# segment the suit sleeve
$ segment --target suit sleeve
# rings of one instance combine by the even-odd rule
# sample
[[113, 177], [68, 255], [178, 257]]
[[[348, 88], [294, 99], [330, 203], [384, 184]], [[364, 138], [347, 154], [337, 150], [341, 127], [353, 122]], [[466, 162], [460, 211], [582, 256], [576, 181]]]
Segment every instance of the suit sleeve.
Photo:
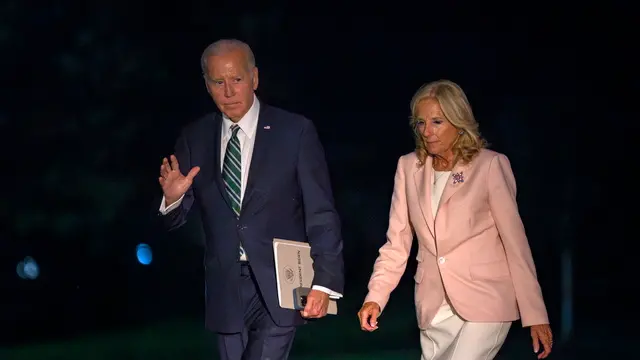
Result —
[[394, 186], [390, 210], [388, 230], [386, 234], [387, 242], [379, 249], [379, 255], [375, 262], [368, 286], [369, 291], [364, 302], [376, 302], [383, 311], [387, 304], [391, 293], [397, 286], [405, 271], [413, 240], [412, 228], [410, 223], [406, 196], [406, 180], [402, 162], [404, 158], [400, 158], [395, 175]]
[[343, 245], [340, 221], [334, 203], [329, 174], [323, 149], [314, 126], [311, 121], [305, 119], [300, 141], [297, 168], [298, 181], [301, 187], [307, 237], [311, 248], [311, 255], [314, 261], [314, 273], [313, 286], [328, 289], [336, 293], [343, 293], [344, 281]]
[[[192, 188], [189, 188], [183, 197], [178, 201], [179, 205], [177, 206], [169, 206], [166, 212], [162, 211], [164, 203], [164, 196], [162, 200], [161, 209], [159, 214], [165, 227], [169, 230], [177, 229], [186, 223], [188, 213], [192, 206], [194, 201], [194, 197]], [[174, 155], [175, 155], [179, 163], [180, 170], [183, 174], [187, 174], [191, 168], [190, 153], [186, 135], [183, 132], [176, 142]]]
[[522, 221], [520, 217], [516, 200], [516, 182], [508, 159], [505, 155], [499, 154], [493, 158], [490, 165], [488, 181], [489, 201], [492, 214], [504, 246], [523, 326], [525, 327], [538, 324], [548, 324], [549, 322], [540, 286], [537, 279], [536, 271], [533, 259]]

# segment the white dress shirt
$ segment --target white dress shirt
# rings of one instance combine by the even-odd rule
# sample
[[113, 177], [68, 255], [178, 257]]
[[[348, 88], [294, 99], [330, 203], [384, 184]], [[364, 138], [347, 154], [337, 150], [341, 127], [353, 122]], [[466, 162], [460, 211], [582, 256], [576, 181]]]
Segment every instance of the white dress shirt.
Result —
[[[229, 118], [223, 115], [221, 134], [220, 165], [222, 171], [227, 145], [231, 137], [232, 133], [230, 129], [232, 125], [237, 124], [240, 128], [237, 134], [241, 150], [241, 172], [241, 205], [243, 200], [248, 178], [253, 151], [260, 109], [260, 102], [254, 94], [254, 101], [248, 112], [236, 123], [232, 122]], [[179, 206], [183, 199], [184, 194], [178, 201], [166, 207], [164, 195], [159, 210], [162, 215], [165, 215]], [[329, 294], [332, 299], [340, 299], [343, 295], [321, 286], [314, 285], [313, 289], [319, 290]], [[248, 260], [245, 258], [239, 260]]]

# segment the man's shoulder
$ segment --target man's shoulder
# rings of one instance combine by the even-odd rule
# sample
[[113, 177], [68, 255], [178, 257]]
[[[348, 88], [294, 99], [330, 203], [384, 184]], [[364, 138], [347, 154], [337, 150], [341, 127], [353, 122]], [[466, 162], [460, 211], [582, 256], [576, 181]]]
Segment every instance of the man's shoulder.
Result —
[[[286, 110], [282, 108], [261, 102], [260, 107], [260, 119], [264, 116], [264, 120], [273, 128], [274, 126], [283, 129], [289, 129], [295, 132], [299, 132], [307, 126], [313, 125], [312, 121], [304, 115]], [[221, 115], [217, 112], [211, 112], [200, 117], [184, 126], [182, 130], [182, 134], [189, 138], [210, 132], [222, 119]]]
[[188, 137], [192, 137], [195, 135], [201, 134], [204, 132], [210, 132], [214, 125], [220, 121], [220, 115], [216, 112], [212, 112], [202, 116], [194, 121], [192, 121], [184, 126], [182, 130], [183, 135]]
[[301, 114], [290, 111], [279, 107], [264, 103], [261, 103], [261, 111], [269, 121], [274, 122], [278, 124], [283, 125], [289, 128], [293, 127], [295, 128], [299, 127], [301, 128], [311, 123], [311, 121], [305, 116]]

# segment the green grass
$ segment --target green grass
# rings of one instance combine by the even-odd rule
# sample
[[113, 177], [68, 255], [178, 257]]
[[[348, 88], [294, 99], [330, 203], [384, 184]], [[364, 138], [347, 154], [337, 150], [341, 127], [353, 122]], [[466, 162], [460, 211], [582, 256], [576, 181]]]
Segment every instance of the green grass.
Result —
[[[215, 349], [212, 335], [205, 330], [201, 320], [175, 320], [138, 329], [118, 332], [77, 337], [71, 340], [31, 345], [2, 350], [0, 359], [17, 360], [101, 360], [152, 359], [156, 360], [173, 359], [214, 359]], [[318, 322], [301, 327], [297, 334], [291, 358], [305, 360], [338, 359], [402, 359], [419, 357], [418, 336], [414, 317], [395, 317], [381, 320], [381, 330], [372, 334], [361, 332], [355, 316], [329, 317]], [[414, 344], [414, 349], [408, 352], [401, 350], [403, 344]], [[390, 351], [389, 348], [396, 348], [400, 351]]]
[[[78, 336], [69, 340], [36, 344], [8, 349], [0, 349], [0, 360], [175, 360], [216, 360], [216, 350], [213, 335], [204, 329], [203, 320], [199, 319], [181, 319], [154, 324], [139, 328], [107, 333]], [[356, 314], [357, 310], [354, 304], [345, 303], [339, 316], [331, 316], [313, 323], [299, 328], [290, 358], [304, 360], [351, 360], [416, 359], [420, 359], [419, 338], [414, 309], [409, 300], [396, 297], [389, 305], [380, 319], [380, 329], [372, 333], [366, 333], [360, 330]], [[530, 340], [527, 332], [518, 325], [512, 327], [506, 343], [497, 358], [502, 360], [523, 359], [531, 354]], [[556, 359], [570, 359], [562, 356], [555, 355]]]
[[417, 360], [420, 358], [421, 354], [419, 350], [398, 350], [396, 351], [385, 351], [368, 353], [364, 352], [359, 353], [347, 354], [328, 355], [292, 356], [291, 359], [294, 360], [300, 359], [301, 360], [364, 360], [386, 360], [403, 359], [401, 360], [412, 359]]

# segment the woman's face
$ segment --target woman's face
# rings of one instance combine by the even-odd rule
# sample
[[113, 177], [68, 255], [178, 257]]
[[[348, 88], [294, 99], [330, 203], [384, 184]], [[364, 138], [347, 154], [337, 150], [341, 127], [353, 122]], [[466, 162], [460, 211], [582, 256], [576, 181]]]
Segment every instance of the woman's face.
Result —
[[427, 98], [420, 101], [416, 107], [416, 117], [415, 130], [423, 136], [429, 154], [434, 155], [445, 156], [452, 148], [454, 143], [458, 136], [458, 131], [445, 117], [438, 102], [435, 98]]

